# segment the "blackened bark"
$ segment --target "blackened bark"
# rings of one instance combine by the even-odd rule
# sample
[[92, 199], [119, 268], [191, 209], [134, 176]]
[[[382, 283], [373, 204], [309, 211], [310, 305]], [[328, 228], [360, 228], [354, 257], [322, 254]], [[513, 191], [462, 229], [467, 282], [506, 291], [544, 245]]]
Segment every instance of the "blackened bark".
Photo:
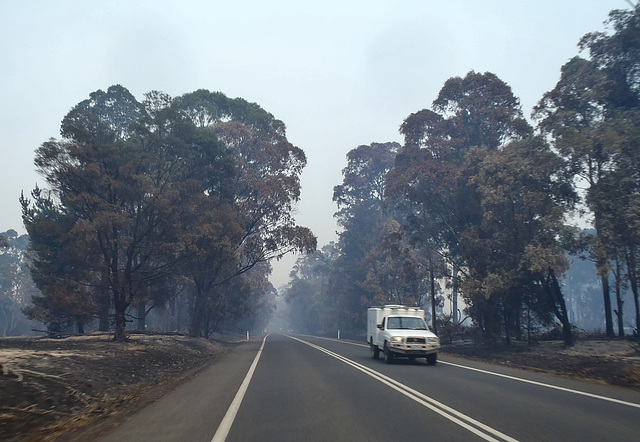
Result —
[[638, 291], [638, 284], [637, 265], [634, 246], [627, 249], [627, 273], [633, 295], [634, 299], [635, 317], [635, 323], [636, 335], [640, 330], [640, 303]]
[[146, 301], [140, 301], [137, 305], [137, 329], [143, 332], [146, 328]]
[[431, 296], [432, 318], [432, 325], [433, 331], [437, 336], [438, 332], [437, 330], [436, 311], [436, 303], [435, 282], [435, 278], [434, 271], [430, 268], [430, 280]]
[[618, 337], [624, 337], [623, 305], [622, 292], [622, 274], [621, 265], [618, 259], [616, 259], [615, 278], [615, 288], [616, 298], [617, 310], [614, 311], [617, 317], [618, 331]]
[[560, 321], [562, 325], [563, 337], [565, 346], [569, 347], [574, 345], [573, 335], [564, 298], [554, 270], [549, 267], [546, 287], [547, 285], [547, 290], [553, 302], [556, 316]]
[[608, 271], [606, 275], [601, 275], [602, 286], [603, 290], [604, 304], [605, 322], [606, 326], [606, 335], [609, 337], [615, 337], [613, 326], [612, 309], [610, 295], [610, 290], [608, 278]]

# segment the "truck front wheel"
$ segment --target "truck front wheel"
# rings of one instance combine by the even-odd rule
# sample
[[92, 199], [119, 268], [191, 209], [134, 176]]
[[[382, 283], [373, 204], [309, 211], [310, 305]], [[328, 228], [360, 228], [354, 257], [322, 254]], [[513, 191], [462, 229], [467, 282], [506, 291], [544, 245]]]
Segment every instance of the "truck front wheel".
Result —
[[370, 345], [371, 354], [373, 359], [378, 359], [379, 357], [380, 351], [378, 347], [373, 342], [373, 340], [371, 340]]
[[385, 363], [389, 364], [393, 363], [394, 357], [393, 353], [392, 353], [387, 344], [387, 342], [384, 343], [384, 348], [383, 353], [384, 351], [384, 357]]
[[437, 353], [433, 353], [426, 356], [427, 364], [432, 366], [436, 365], [437, 361]]

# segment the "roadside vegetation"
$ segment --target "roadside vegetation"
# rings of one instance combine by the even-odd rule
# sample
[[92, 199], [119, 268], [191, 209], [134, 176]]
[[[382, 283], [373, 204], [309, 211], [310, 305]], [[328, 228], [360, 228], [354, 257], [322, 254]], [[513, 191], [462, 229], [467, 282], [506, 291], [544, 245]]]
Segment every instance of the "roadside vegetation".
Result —
[[[608, 338], [636, 335], [640, 319], [638, 287], [640, 228], [640, 8], [612, 11], [604, 30], [586, 34], [578, 43], [581, 53], [561, 67], [557, 85], [541, 97], [528, 119], [508, 84], [491, 72], [472, 72], [448, 79], [430, 106], [415, 111], [397, 123], [404, 142], [374, 142], [349, 151], [342, 181], [333, 190], [340, 240], [317, 249], [315, 234], [294, 221], [295, 206], [300, 197], [300, 175], [307, 162], [304, 151], [287, 140], [285, 124], [255, 103], [202, 89], [176, 97], [152, 90], [140, 102], [122, 84], [92, 92], [62, 119], [60, 136], [44, 142], [36, 149], [35, 166], [47, 183], [20, 197], [26, 237], [9, 230], [0, 241], [0, 321], [2, 336], [18, 335], [36, 329], [53, 336], [103, 331], [124, 343], [130, 330], [172, 331], [205, 338], [220, 330], [262, 332], [270, 321], [285, 330], [356, 337], [364, 331], [366, 307], [387, 304], [419, 305], [429, 312], [431, 327], [444, 338], [471, 332], [480, 343], [536, 343], [544, 333], [552, 333], [568, 347], [574, 344], [576, 331], [600, 331]], [[292, 252], [302, 252], [291, 274], [291, 282], [279, 293], [269, 284], [270, 262]], [[588, 220], [591, 225], [578, 227], [578, 220]]]
[[[334, 187], [337, 220], [342, 229], [338, 241], [298, 260], [287, 293], [295, 329], [317, 333], [362, 333], [366, 307], [387, 304], [421, 305], [431, 313], [430, 324], [442, 336], [458, 336], [471, 326], [478, 341], [489, 343], [536, 342], [543, 333], [553, 333], [568, 346], [574, 345], [576, 331], [600, 331], [608, 338], [636, 335], [640, 319], [638, 291], [640, 216], [640, 7], [629, 11], [612, 11], [605, 30], [586, 34], [578, 44], [582, 53], [563, 65], [556, 86], [541, 97], [528, 121], [509, 85], [492, 73], [473, 72], [447, 80], [430, 107], [413, 112], [399, 125], [405, 144], [380, 143], [358, 146], [348, 153], [342, 183]], [[592, 225], [579, 227], [578, 221], [587, 219]]]

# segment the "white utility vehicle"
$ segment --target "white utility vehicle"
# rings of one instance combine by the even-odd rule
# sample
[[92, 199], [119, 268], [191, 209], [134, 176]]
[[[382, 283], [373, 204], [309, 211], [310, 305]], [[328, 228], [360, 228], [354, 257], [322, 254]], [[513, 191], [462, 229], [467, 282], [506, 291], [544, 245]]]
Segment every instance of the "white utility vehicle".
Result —
[[370, 346], [372, 357], [377, 360], [382, 351], [386, 363], [392, 363], [395, 357], [407, 357], [413, 360], [419, 357], [424, 357], [429, 365], [435, 365], [437, 361], [437, 354], [440, 348], [440, 341], [437, 335], [430, 331], [425, 320], [425, 313], [423, 309], [398, 305], [386, 305], [382, 307], [374, 307], [368, 309], [367, 339]]

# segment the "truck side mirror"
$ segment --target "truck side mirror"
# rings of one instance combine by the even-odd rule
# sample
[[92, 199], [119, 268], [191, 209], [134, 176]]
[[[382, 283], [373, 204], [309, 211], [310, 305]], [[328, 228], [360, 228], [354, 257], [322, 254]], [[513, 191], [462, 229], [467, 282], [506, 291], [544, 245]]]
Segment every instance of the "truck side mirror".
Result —
[[382, 324], [378, 324], [377, 327], [378, 329], [382, 330], [383, 329], [383, 325]]

